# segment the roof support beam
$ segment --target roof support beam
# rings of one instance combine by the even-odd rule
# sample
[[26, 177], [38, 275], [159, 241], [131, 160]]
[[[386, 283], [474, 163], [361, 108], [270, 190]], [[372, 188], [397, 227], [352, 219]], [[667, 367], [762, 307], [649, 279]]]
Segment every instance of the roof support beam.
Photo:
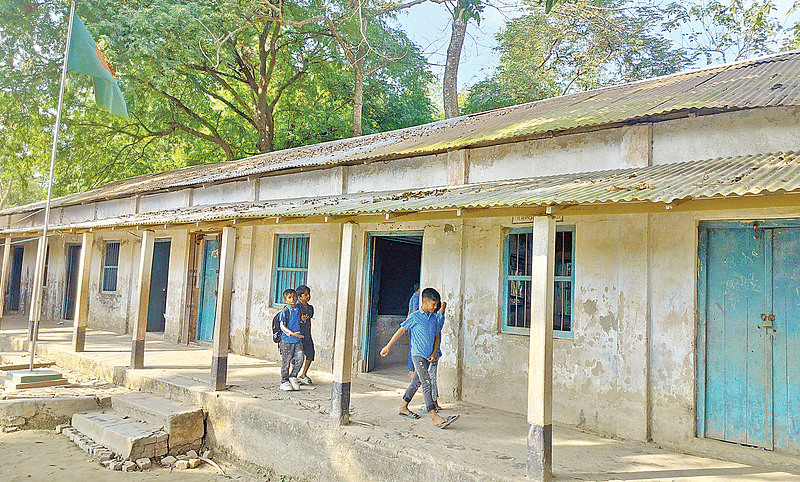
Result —
[[349, 412], [353, 342], [353, 334], [355, 319], [356, 302], [355, 295], [357, 280], [357, 265], [358, 261], [356, 224], [351, 223], [342, 224], [337, 308], [335, 324], [335, 340], [333, 362], [333, 378], [331, 392], [331, 417], [336, 425], [349, 425]]
[[211, 375], [213, 387], [215, 391], [227, 389], [227, 365], [230, 335], [230, 311], [231, 307], [235, 248], [236, 240], [236, 228], [230, 227], [224, 227], [221, 235], [220, 259], [217, 300], [215, 318]]
[[531, 317], [529, 354], [527, 424], [527, 477], [532, 480], [546, 482], [552, 479], [552, 390], [553, 360], [553, 303], [554, 281], [555, 243], [556, 224], [551, 216], [536, 216], [533, 222], [532, 241]]
[[1, 323], [4, 312], [6, 286], [9, 276], [9, 272], [12, 238], [8, 235], [4, 241], [4, 247], [3, 251], [2, 264], [0, 267], [0, 321]]
[[131, 368], [136, 369], [144, 368], [144, 356], [151, 278], [155, 234], [154, 231], [147, 230], [142, 233], [139, 275], [137, 283], [137, 302], [134, 319], [136, 324], [133, 331], [132, 349], [131, 356]]
[[89, 293], [89, 280], [91, 261], [91, 256], [94, 240], [94, 233], [87, 232], [83, 234], [78, 273], [75, 316], [73, 329], [72, 346], [74, 352], [83, 352], [85, 349], [85, 341], [88, 317]]

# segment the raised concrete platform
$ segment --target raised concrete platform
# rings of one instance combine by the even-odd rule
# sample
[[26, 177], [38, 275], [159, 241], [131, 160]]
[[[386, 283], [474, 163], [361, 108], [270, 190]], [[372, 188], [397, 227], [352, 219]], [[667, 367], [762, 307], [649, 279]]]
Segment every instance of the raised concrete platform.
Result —
[[102, 409], [103, 405], [101, 400], [94, 396], [81, 396], [75, 397], [40, 398], [0, 400], [0, 427], [17, 427], [23, 429], [51, 429], [59, 424], [69, 423], [75, 413]]
[[7, 378], [4, 383], [5, 390], [12, 390], [28, 388], [35, 388], [51, 386], [66, 385], [70, 383], [65, 379], [60, 372], [47, 368], [35, 368], [32, 370], [28, 369], [10, 370], [5, 371]]
[[202, 409], [190, 407], [175, 401], [162, 398], [146, 393], [138, 392], [122, 395], [113, 396], [111, 401], [114, 411], [155, 427], [160, 427], [169, 434], [168, 445], [168, 451], [170, 455], [185, 454], [189, 449], [199, 451], [201, 447], [205, 433], [205, 415]]
[[168, 446], [167, 442], [168, 434], [162, 430], [153, 428], [119, 416], [115, 414], [99, 412], [92, 412], [88, 413], [76, 413], [72, 418], [72, 426], [98, 444], [106, 447], [126, 460], [132, 460], [162, 456], [167, 454]]

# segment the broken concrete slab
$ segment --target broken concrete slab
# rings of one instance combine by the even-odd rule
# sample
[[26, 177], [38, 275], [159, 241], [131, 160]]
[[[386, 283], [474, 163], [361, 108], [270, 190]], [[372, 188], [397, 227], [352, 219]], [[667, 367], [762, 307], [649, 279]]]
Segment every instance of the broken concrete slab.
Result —
[[40, 398], [0, 400], [0, 426], [18, 426], [24, 429], [52, 429], [60, 424], [68, 424], [74, 413], [97, 410], [101, 407], [94, 396], [83, 396], [82, 397]]
[[169, 434], [168, 445], [168, 454], [175, 455], [184, 453], [190, 450], [199, 450], [202, 444], [205, 433], [205, 415], [202, 409], [192, 407], [148, 393], [137, 392], [112, 396], [112, 407], [116, 412], [126, 415], [135, 420], [141, 421], [151, 426], [160, 427]]
[[131, 460], [161, 456], [167, 454], [167, 433], [159, 429], [155, 429], [144, 424], [125, 419], [117, 415], [98, 412], [78, 413], [73, 416], [72, 421], [73, 427], [96, 442], [106, 447], [126, 460]]

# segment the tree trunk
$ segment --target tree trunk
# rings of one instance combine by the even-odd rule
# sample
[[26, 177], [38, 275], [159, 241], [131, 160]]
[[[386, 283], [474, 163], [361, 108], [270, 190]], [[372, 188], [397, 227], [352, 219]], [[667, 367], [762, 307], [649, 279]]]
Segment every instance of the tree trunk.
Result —
[[363, 121], [363, 109], [364, 63], [364, 59], [361, 47], [358, 47], [357, 59], [354, 65], [354, 84], [353, 105], [352, 128], [352, 133], [353, 137], [357, 137], [363, 135], [362, 123]]
[[467, 22], [459, 18], [454, 18], [453, 22], [450, 42], [448, 47], [443, 79], [443, 101], [445, 118], [451, 118], [459, 115], [458, 96], [458, 71], [461, 53], [465, 37]]

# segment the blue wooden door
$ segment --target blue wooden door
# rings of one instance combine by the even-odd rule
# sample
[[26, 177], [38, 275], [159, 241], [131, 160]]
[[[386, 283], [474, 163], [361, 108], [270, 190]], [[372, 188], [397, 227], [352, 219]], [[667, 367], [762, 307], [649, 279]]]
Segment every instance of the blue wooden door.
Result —
[[747, 445], [800, 454], [800, 354], [800, 323], [797, 318], [800, 304], [800, 228], [783, 226], [773, 222], [765, 225], [740, 223], [727, 226], [721, 223], [701, 229], [701, 277], [699, 303], [702, 334], [698, 348], [704, 370], [698, 373], [702, 393], [698, 394], [698, 431], [701, 436]]
[[773, 306], [771, 311], [775, 318], [772, 322], [774, 386], [774, 428], [776, 449], [800, 455], [800, 228], [783, 228], [773, 229], [773, 257], [774, 261], [773, 276]]
[[147, 332], [164, 332], [165, 328], [165, 317], [170, 255], [171, 240], [159, 240], [154, 243], [154, 248], [151, 275], [147, 322]]
[[14, 246], [13, 250], [10, 274], [8, 282], [8, 288], [6, 309], [10, 311], [16, 311], [20, 309], [21, 288], [22, 268], [24, 253], [24, 248], [20, 246]]
[[69, 244], [67, 247], [67, 255], [66, 278], [65, 293], [62, 308], [62, 318], [66, 320], [74, 320], [77, 298], [77, 289], [79, 278], [79, 272], [80, 256], [82, 248], [80, 244]]
[[708, 229], [706, 316], [706, 358], [705, 437], [760, 447], [771, 447], [772, 428], [768, 410], [771, 406], [770, 373], [768, 359], [768, 335], [759, 326], [761, 314], [765, 312], [766, 284], [766, 256], [763, 229]]
[[211, 238], [207, 238], [203, 240], [202, 258], [199, 285], [198, 307], [197, 314], [197, 339], [200, 340], [212, 341], [214, 328], [217, 294], [217, 289], [219, 269], [219, 243], [217, 239]]

